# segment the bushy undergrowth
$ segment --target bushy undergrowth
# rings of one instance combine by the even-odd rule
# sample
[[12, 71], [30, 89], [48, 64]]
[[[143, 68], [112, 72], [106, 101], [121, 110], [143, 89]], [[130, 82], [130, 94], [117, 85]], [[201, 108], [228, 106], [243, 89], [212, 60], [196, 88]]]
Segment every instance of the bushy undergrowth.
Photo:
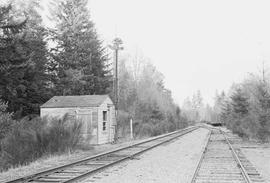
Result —
[[242, 137], [249, 138], [254, 138], [258, 139], [262, 141], [270, 141], [270, 91], [267, 83], [264, 81], [253, 80], [236, 87], [232, 92], [231, 96], [226, 99], [224, 107], [221, 114], [221, 119], [226, 125], [230, 129], [235, 133]]
[[46, 154], [51, 154], [68, 151], [73, 149], [79, 143], [80, 137], [81, 123], [79, 122], [69, 120], [66, 115], [63, 119], [56, 119], [48, 120], [44, 118], [42, 119], [38, 117], [31, 120], [25, 119], [20, 120], [22, 121], [16, 121], [11, 130], [1, 141], [1, 146], [0, 167], [2, 171], [12, 166], [23, 165], [28, 163]]
[[136, 124], [134, 130], [134, 132], [135, 136], [140, 137], [144, 137], [155, 136], [170, 132], [176, 130], [176, 125], [173, 123], [166, 121], [153, 121], [149, 120], [149, 122], [139, 123]]
[[133, 118], [133, 132], [135, 137], [148, 136], [146, 137], [158, 135], [185, 127], [187, 124], [187, 119], [177, 104], [174, 102], [171, 91], [164, 86], [164, 76], [146, 59], [140, 56], [143, 55], [136, 55], [135, 57], [131, 56], [125, 58], [119, 62], [119, 98], [118, 109], [117, 132], [119, 137], [129, 137], [130, 133], [130, 119]]
[[[0, 101], [0, 143], [1, 141], [6, 135], [7, 134], [9, 133], [12, 128], [13, 125], [15, 121], [12, 118], [12, 114], [7, 112], [6, 111], [8, 106], [7, 103], [6, 103], [1, 100]], [[1, 147], [0, 145], [0, 149], [1, 151]]]
[[[175, 130], [186, 127], [187, 125], [186, 119], [177, 119], [180, 121], [176, 121], [174, 118], [168, 117], [166, 117], [161, 114], [162, 115], [158, 115], [157, 116], [155, 112], [154, 115], [147, 115], [142, 119], [138, 119], [140, 116], [134, 119], [133, 117], [133, 134], [136, 138], [145, 137], [150, 137], [155, 136], [174, 131]], [[118, 137], [122, 138], [129, 137], [130, 133], [130, 119], [131, 117], [127, 112], [123, 111], [119, 111], [118, 116]]]
[[247, 138], [257, 139], [265, 142], [268, 141], [269, 141], [270, 135], [270, 128], [264, 127], [263, 127], [259, 124], [257, 119], [250, 115], [248, 115], [246, 116], [241, 118], [231, 117], [229, 121], [227, 121], [226, 125], [228, 129], [232, 130], [232, 132], [240, 136], [240, 137]]

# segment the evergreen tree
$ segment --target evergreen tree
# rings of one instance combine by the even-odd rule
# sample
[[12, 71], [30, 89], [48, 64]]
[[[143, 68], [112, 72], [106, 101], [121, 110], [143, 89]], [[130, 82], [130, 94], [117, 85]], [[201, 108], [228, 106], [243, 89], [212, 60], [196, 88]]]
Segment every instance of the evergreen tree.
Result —
[[182, 124], [181, 117], [181, 110], [179, 106], [176, 106], [175, 113], [176, 118], [177, 122], [176, 121], [177, 127], [178, 130], [180, 127], [181, 126], [185, 126]]
[[30, 58], [33, 62], [33, 66], [31, 70], [27, 74], [25, 79], [29, 81], [27, 87], [28, 88], [27, 95], [27, 101], [31, 104], [28, 108], [28, 111], [24, 111], [25, 114], [33, 114], [31, 113], [39, 114], [39, 106], [49, 99], [52, 95], [51, 86], [51, 82], [52, 74], [49, 70], [50, 68], [48, 56], [47, 43], [45, 40], [48, 36], [47, 29], [43, 27], [42, 22], [42, 18], [38, 11], [43, 8], [40, 5], [40, 0], [30, 0], [26, 1], [22, 0], [13, 0], [15, 5], [14, 12], [18, 17], [24, 17], [27, 19], [26, 28], [25, 32], [27, 33], [25, 38], [27, 42], [27, 48], [30, 54]]
[[192, 107], [194, 116], [193, 120], [197, 122], [202, 119], [202, 113], [203, 105], [203, 101], [200, 90], [199, 90], [193, 95], [192, 100]]
[[223, 110], [223, 108], [226, 108], [226, 96], [224, 91], [222, 91], [220, 95], [217, 91], [216, 93], [214, 107], [213, 106], [215, 113], [215, 117], [213, 116], [215, 119], [215, 121], [221, 121], [221, 117]]
[[232, 104], [232, 109], [235, 114], [238, 114], [243, 115], [247, 114], [249, 110], [248, 109], [249, 106], [248, 99], [245, 95], [241, 88], [237, 88], [239, 89], [236, 89], [235, 93], [231, 96]]
[[258, 115], [258, 119], [260, 127], [259, 131], [258, 132], [259, 137], [264, 140], [268, 137], [266, 136], [270, 136], [270, 94], [265, 81], [261, 81], [257, 86], [257, 92], [258, 90], [257, 98], [259, 106]]
[[245, 130], [247, 124], [244, 122], [248, 122], [249, 120], [250, 115], [249, 114], [249, 107], [248, 98], [244, 92], [243, 92], [242, 88], [238, 87], [232, 95], [231, 98], [231, 113], [228, 114], [228, 122], [229, 122], [228, 126], [234, 133], [238, 133], [239, 136], [244, 137], [242, 136], [247, 136], [247, 132]]
[[223, 124], [230, 125], [232, 112], [232, 108], [231, 103], [227, 100], [225, 100], [221, 108], [220, 119], [220, 120]]
[[192, 105], [193, 109], [198, 111], [199, 109], [203, 107], [203, 101], [200, 90], [199, 89], [196, 93], [196, 94], [193, 95], [192, 100]]
[[36, 9], [37, 1], [29, 1], [25, 2], [21, 0], [17, 0], [12, 3], [14, 4], [7, 7], [2, 7], [1, 10], [0, 22], [2, 33], [0, 36], [2, 41], [1, 48], [0, 60], [1, 64], [0, 79], [0, 90], [3, 100], [8, 102], [8, 112], [15, 112], [13, 117], [18, 118], [31, 114], [39, 114], [39, 105], [45, 102], [48, 98], [48, 91], [46, 87], [47, 82], [46, 71], [47, 58], [46, 55], [47, 51], [46, 47], [46, 43], [44, 40], [45, 30], [41, 25], [41, 18], [38, 14]]
[[54, 1], [52, 17], [56, 22], [56, 28], [53, 35], [54, 40], [57, 45], [54, 51], [53, 57], [58, 65], [57, 76], [58, 74], [58, 81], [56, 84], [58, 95], [68, 95], [91, 94], [101, 94], [108, 93], [108, 88], [111, 82], [111, 78], [106, 64], [107, 60], [107, 56], [100, 40], [99, 40], [92, 21], [90, 19], [90, 15], [87, 6], [87, 0], [65, 0], [61, 1]]
[[12, 5], [5, 7], [0, 7], [0, 37], [1, 41], [0, 50], [0, 91], [1, 97], [4, 101], [9, 102], [8, 111], [22, 112], [23, 108], [22, 102], [24, 104], [23, 96], [25, 96], [26, 85], [26, 81], [24, 80], [25, 74], [31, 67], [32, 64], [29, 58], [29, 54], [25, 49], [26, 42], [25, 41], [25, 34], [22, 32], [25, 28], [26, 21], [22, 21], [18, 22], [14, 20], [14, 18], [11, 14]]

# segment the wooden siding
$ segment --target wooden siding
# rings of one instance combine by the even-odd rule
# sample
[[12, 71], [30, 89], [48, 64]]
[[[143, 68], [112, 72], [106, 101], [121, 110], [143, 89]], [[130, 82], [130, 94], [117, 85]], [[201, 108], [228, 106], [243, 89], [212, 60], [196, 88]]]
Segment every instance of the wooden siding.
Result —
[[[115, 119], [114, 109], [112, 101], [108, 98], [99, 106], [98, 111], [99, 111], [98, 114], [99, 121], [98, 125], [98, 129], [100, 129], [98, 132], [98, 144], [108, 143], [113, 141], [113, 140], [114, 132], [113, 134], [111, 128], [113, 128], [113, 126], [112, 126], [115, 122], [112, 121]], [[102, 127], [103, 127], [103, 111], [107, 111], [107, 117], [106, 130], [104, 131]], [[110, 111], [108, 111], [108, 104], [110, 107], [109, 106]]]
[[48, 119], [53, 118], [61, 118], [66, 114], [73, 116], [77, 119], [82, 121], [82, 132], [83, 142], [91, 144], [96, 144], [98, 143], [98, 139], [97, 135], [98, 131], [98, 124], [97, 126], [98, 120], [97, 116], [98, 112], [98, 108], [96, 107], [82, 107], [78, 108], [41, 108], [41, 117], [47, 117]]

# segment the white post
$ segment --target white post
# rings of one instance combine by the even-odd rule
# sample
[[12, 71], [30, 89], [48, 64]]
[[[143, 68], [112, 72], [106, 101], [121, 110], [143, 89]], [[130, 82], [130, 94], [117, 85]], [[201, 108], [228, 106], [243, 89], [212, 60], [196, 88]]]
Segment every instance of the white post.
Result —
[[133, 124], [132, 119], [131, 117], [130, 122], [130, 138], [133, 139], [133, 127], [132, 122]]

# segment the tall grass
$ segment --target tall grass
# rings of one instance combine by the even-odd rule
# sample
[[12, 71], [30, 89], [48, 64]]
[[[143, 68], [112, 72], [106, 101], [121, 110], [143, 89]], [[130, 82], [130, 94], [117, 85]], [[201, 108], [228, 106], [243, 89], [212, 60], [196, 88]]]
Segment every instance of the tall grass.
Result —
[[2, 171], [12, 166], [23, 165], [35, 160], [40, 157], [46, 154], [51, 154], [63, 152], [73, 150], [80, 140], [81, 123], [68, 119], [67, 115], [60, 119], [53, 119], [49, 121], [45, 118], [40, 118], [38, 117], [31, 120], [25, 119], [16, 122], [11, 131], [3, 138], [1, 142], [0, 167]]

